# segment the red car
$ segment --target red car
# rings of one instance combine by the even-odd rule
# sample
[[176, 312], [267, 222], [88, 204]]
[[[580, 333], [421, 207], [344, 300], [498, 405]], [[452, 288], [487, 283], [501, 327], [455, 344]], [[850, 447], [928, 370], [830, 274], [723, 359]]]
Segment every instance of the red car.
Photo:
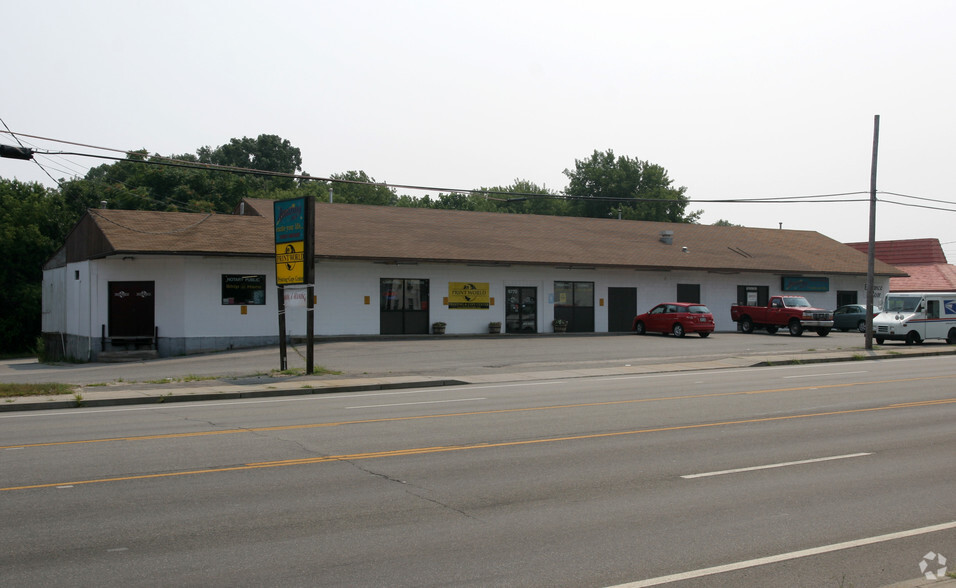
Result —
[[713, 316], [707, 307], [698, 303], [663, 303], [656, 306], [648, 312], [635, 317], [633, 323], [632, 330], [641, 335], [651, 332], [672, 333], [678, 337], [682, 337], [687, 333], [697, 333], [702, 339], [714, 331], [715, 327]]

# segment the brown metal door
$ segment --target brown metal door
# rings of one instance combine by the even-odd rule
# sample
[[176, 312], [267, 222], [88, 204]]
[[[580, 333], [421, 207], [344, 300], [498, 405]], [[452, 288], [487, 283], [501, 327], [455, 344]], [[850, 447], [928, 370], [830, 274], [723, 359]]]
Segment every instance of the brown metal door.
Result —
[[155, 283], [151, 280], [130, 282], [109, 282], [108, 336], [116, 338], [127, 337], [153, 337], [155, 312], [154, 306], [155, 292]]

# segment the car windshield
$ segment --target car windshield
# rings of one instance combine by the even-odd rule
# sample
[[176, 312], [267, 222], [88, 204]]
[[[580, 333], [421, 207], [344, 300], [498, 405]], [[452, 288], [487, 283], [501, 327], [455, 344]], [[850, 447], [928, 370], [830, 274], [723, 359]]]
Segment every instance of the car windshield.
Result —
[[807, 308], [812, 307], [805, 297], [783, 297], [784, 305], [791, 308]]
[[894, 296], [890, 295], [886, 297], [885, 303], [883, 308], [884, 312], [911, 312], [915, 311], [921, 299], [921, 296]]
[[706, 306], [700, 305], [693, 305], [688, 307], [688, 313], [706, 314], [710, 314], [710, 310]]

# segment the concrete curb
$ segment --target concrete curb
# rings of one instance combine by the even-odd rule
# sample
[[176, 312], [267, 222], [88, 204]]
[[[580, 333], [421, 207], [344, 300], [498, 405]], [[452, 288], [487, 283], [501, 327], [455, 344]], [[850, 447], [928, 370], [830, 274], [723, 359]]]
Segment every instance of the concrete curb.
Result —
[[407, 376], [330, 379], [311, 379], [305, 375], [278, 382], [247, 384], [230, 384], [219, 381], [198, 382], [188, 387], [160, 384], [154, 386], [122, 389], [101, 389], [85, 388], [79, 393], [82, 398], [58, 396], [34, 397], [17, 397], [0, 400], [0, 413], [16, 411], [153, 404], [242, 399], [431, 387], [609, 376], [638, 375], [699, 370], [731, 369], [938, 356], [956, 354], [956, 348], [926, 349], [908, 347], [903, 349], [809, 353], [780, 356], [739, 356], [679, 363], [558, 370], [452, 377]]

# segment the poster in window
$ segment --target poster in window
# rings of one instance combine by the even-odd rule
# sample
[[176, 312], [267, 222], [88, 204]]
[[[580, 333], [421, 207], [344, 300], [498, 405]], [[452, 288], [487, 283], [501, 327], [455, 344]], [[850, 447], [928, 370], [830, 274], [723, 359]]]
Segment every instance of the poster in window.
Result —
[[233, 275], [223, 274], [222, 279], [221, 297], [223, 305], [265, 305], [265, 275]]

